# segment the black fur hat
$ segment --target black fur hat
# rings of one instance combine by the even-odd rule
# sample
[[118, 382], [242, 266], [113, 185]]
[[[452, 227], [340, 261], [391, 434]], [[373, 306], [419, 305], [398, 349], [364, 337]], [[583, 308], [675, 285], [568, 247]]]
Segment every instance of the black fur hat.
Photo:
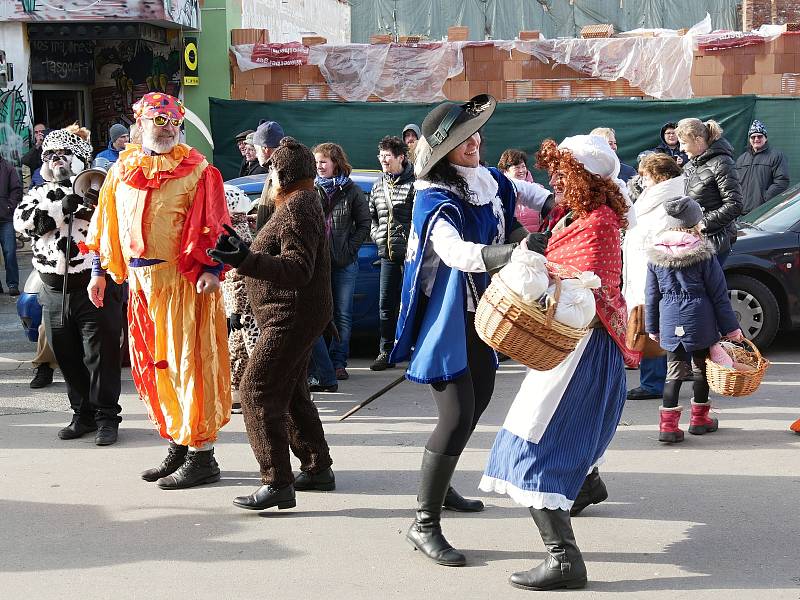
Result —
[[286, 136], [281, 139], [278, 147], [270, 158], [270, 165], [277, 173], [280, 187], [284, 188], [298, 181], [305, 179], [313, 179], [316, 174], [316, 165], [314, 157], [309, 148], [291, 137]]

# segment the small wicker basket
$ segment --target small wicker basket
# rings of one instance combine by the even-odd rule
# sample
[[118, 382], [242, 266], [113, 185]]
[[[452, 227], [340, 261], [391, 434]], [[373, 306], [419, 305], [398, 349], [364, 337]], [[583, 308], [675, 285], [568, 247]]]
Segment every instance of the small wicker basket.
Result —
[[475, 328], [480, 338], [494, 349], [535, 370], [543, 371], [552, 369], [561, 363], [575, 348], [578, 342], [588, 333], [588, 329], [570, 327], [554, 320], [553, 316], [560, 297], [561, 287], [561, 278], [551, 272], [556, 287], [554, 301], [545, 311], [535, 305], [526, 304], [522, 298], [505, 284], [499, 274], [495, 275], [481, 298], [475, 314]]
[[734, 367], [727, 367], [713, 362], [709, 357], [706, 361], [706, 374], [709, 386], [714, 391], [720, 395], [734, 397], [750, 395], [758, 388], [770, 363], [760, 353], [757, 347], [749, 340], [744, 338], [744, 343], [749, 346], [752, 350], [737, 346], [728, 345], [723, 346], [735, 363], [749, 366], [753, 370], [738, 370]]

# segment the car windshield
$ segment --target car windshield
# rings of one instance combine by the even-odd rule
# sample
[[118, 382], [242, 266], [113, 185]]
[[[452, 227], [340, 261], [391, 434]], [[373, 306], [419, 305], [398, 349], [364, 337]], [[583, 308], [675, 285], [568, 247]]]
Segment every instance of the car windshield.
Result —
[[768, 202], [758, 207], [743, 217], [743, 221], [765, 231], [784, 232], [793, 228], [800, 223], [800, 185], [797, 185], [780, 194]]

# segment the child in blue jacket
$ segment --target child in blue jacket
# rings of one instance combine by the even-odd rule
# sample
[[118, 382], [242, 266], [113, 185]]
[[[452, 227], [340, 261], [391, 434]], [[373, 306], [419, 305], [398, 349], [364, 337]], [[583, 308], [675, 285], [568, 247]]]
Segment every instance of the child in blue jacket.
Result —
[[702, 209], [696, 201], [687, 196], [664, 201], [666, 213], [665, 229], [655, 237], [652, 247], [648, 251], [645, 323], [647, 333], [667, 351], [667, 373], [660, 413], [659, 442], [683, 442], [684, 432], [678, 427], [682, 408], [678, 403], [682, 381], [693, 380], [693, 393], [689, 433], [699, 435], [718, 430], [718, 420], [708, 416], [710, 405], [705, 363], [711, 346], [723, 339], [741, 341], [742, 334], [731, 306], [724, 274], [714, 254], [713, 247], [701, 233]]

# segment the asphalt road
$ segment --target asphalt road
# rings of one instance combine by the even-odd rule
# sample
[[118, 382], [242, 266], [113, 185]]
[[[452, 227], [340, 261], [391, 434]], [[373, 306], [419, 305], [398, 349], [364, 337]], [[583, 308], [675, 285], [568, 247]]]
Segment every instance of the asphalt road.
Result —
[[[507, 498], [484, 494], [476, 488], [495, 434], [524, 375], [523, 367], [505, 362], [498, 373], [495, 396], [461, 460], [454, 484], [463, 494], [482, 498], [488, 508], [481, 514], [446, 513], [443, 523], [447, 538], [468, 556], [465, 568], [444, 568], [426, 561], [402, 539], [412, 517], [421, 450], [436, 418], [426, 387], [406, 382], [343, 424], [336, 419], [352, 405], [395, 378], [400, 371], [369, 372], [370, 349], [351, 362], [351, 380], [342, 383], [340, 393], [315, 395], [335, 462], [337, 490], [329, 493], [298, 493], [297, 509], [252, 513], [233, 508], [231, 498], [260, 484], [240, 415], [223, 430], [216, 451], [224, 475], [220, 483], [184, 491], [163, 491], [139, 479], [139, 472], [160, 462], [166, 448], [149, 423], [127, 373], [123, 377], [123, 418], [119, 444], [96, 448], [91, 438], [64, 442], [55, 434], [69, 419], [63, 379], [43, 390], [29, 390], [31, 344], [24, 339], [10, 298], [3, 294], [0, 305], [0, 598], [99, 598], [286, 599], [491, 598], [532, 597], [506, 584], [509, 573], [536, 565], [544, 554], [530, 515]], [[789, 423], [800, 416], [800, 346], [795, 335], [784, 335], [766, 355], [774, 362], [761, 388], [751, 398], [714, 399], [721, 430], [671, 447], [657, 443], [658, 401], [629, 402], [602, 470], [611, 498], [573, 521], [588, 566], [590, 582], [586, 590], [558, 593], [558, 598], [800, 599], [800, 437], [788, 431]]]

